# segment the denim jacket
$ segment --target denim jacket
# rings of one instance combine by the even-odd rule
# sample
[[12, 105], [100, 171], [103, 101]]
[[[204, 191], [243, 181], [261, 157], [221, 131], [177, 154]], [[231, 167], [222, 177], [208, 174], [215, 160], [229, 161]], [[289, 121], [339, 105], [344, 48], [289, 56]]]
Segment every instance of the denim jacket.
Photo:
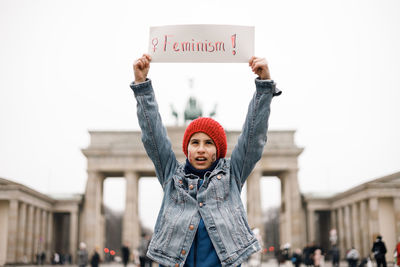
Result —
[[221, 262], [222, 266], [236, 266], [243, 262], [252, 254], [261, 249], [259, 243], [249, 227], [245, 211], [240, 196], [243, 185], [257, 162], [261, 157], [265, 144], [272, 97], [280, 93], [273, 82], [255, 79], [256, 91], [249, 105], [246, 120], [237, 144], [233, 150], [230, 158], [220, 159], [218, 164], [212, 172], [206, 173], [203, 184], [198, 188], [198, 177], [191, 174], [185, 175], [184, 164], [177, 161], [165, 128], [162, 123], [151, 82], [148, 78], [145, 82], [137, 84], [132, 83], [131, 87], [137, 100], [137, 111], [138, 119], [142, 132], [142, 141], [148, 155], [154, 164], [157, 177], [164, 191], [164, 195], [147, 256], [157, 262], [165, 266], [183, 266], [195, 236], [200, 219], [202, 218], [214, 247]]

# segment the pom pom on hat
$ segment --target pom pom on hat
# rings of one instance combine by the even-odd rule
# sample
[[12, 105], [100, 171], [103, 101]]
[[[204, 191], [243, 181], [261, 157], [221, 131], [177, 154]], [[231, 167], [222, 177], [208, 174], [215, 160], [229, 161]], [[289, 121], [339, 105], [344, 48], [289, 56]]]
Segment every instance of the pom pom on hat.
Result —
[[188, 156], [188, 146], [190, 139], [192, 135], [198, 132], [202, 132], [208, 135], [214, 142], [216, 146], [217, 150], [217, 158], [224, 158], [226, 154], [227, 148], [227, 141], [226, 134], [222, 126], [218, 122], [211, 118], [200, 117], [192, 121], [188, 126], [185, 131], [183, 139], [183, 151], [187, 158]]

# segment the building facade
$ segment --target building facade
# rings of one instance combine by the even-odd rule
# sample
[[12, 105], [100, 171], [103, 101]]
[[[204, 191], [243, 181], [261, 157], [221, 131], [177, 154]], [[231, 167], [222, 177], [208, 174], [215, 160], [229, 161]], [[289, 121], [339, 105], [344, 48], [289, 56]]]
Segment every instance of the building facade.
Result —
[[[37, 261], [37, 255], [45, 253], [48, 262], [50, 256], [55, 251], [67, 253], [77, 250], [78, 234], [78, 218], [80, 218], [82, 197], [81, 195], [70, 196], [62, 198], [56, 198], [38, 192], [24, 185], [0, 178], [0, 265], [18, 263], [32, 263]], [[70, 255], [74, 258], [74, 253]]]
[[400, 171], [380, 178], [365, 183], [330, 197], [319, 197], [310, 195], [304, 197], [307, 217], [307, 241], [311, 242], [315, 241], [328, 250], [332, 242], [329, 232], [333, 229], [337, 234], [336, 239], [343, 257], [348, 249], [355, 247], [359, 252], [362, 258], [370, 255], [373, 242], [379, 234], [382, 236], [387, 248], [387, 261], [393, 261], [393, 252], [398, 239], [400, 236]]
[[[139, 178], [155, 176], [153, 165], [148, 158], [141, 141], [141, 133], [137, 131], [92, 131], [90, 135], [90, 145], [81, 151], [87, 158], [87, 169], [88, 177], [84, 194], [60, 197], [45, 195], [20, 184], [4, 179], [0, 179], [0, 265], [19, 263], [35, 263], [37, 254], [45, 252], [47, 263], [54, 252], [69, 255], [74, 263], [79, 242], [85, 242], [89, 252], [96, 247], [103, 248], [105, 244], [105, 217], [103, 203], [103, 185], [105, 178], [126, 177], [126, 202], [122, 225], [122, 241], [130, 243], [133, 248], [139, 247], [140, 229], [138, 210]], [[342, 193], [329, 197], [319, 197], [301, 194], [297, 178], [298, 166], [298, 157], [304, 150], [296, 146], [294, 139], [295, 131], [269, 131], [268, 142], [261, 159], [247, 181], [247, 212], [250, 225], [263, 231], [260, 179], [265, 176], [278, 177], [281, 183], [281, 202], [279, 228], [281, 244], [291, 243], [292, 248], [302, 248], [305, 244], [313, 241], [329, 249], [330, 244], [329, 233], [333, 228], [338, 232], [337, 240], [343, 256], [346, 250], [353, 244], [363, 255], [367, 255], [376, 234], [382, 234], [390, 252], [394, 246], [396, 239], [400, 234], [400, 172], [361, 185]], [[178, 160], [184, 161], [184, 155], [181, 149], [181, 142], [184, 131], [184, 127], [168, 127], [167, 131]], [[239, 131], [227, 131], [228, 151], [229, 156], [240, 133]]]

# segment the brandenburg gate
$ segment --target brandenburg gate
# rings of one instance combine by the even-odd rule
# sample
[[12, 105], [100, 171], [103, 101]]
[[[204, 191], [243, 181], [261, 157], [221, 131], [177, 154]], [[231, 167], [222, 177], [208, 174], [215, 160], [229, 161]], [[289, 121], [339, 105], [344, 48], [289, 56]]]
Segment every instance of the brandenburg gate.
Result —
[[[145, 151], [141, 141], [141, 131], [90, 131], [90, 145], [81, 151], [87, 158], [87, 170], [88, 176], [82, 211], [80, 219], [79, 240], [86, 242], [89, 252], [96, 246], [102, 248], [105, 243], [105, 217], [102, 209], [103, 187], [104, 179], [114, 177], [126, 177], [126, 203], [122, 229], [122, 241], [130, 243], [132, 247], [137, 248], [140, 240], [140, 231], [138, 209], [138, 182], [141, 177], [155, 176], [154, 166]], [[269, 131], [267, 144], [261, 159], [247, 181], [247, 212], [250, 226], [259, 228], [263, 232], [260, 179], [264, 176], [277, 176], [281, 182], [280, 243], [290, 243], [294, 247], [302, 247], [306, 241], [306, 227], [303, 223], [306, 219], [302, 204], [297, 175], [298, 171], [298, 156], [302, 153], [303, 149], [296, 146], [294, 140], [295, 131]], [[185, 127], [167, 127], [168, 134], [178, 161], [183, 162], [185, 158], [181, 148], [181, 143]], [[228, 144], [228, 157], [237, 141], [240, 131], [226, 131]]]

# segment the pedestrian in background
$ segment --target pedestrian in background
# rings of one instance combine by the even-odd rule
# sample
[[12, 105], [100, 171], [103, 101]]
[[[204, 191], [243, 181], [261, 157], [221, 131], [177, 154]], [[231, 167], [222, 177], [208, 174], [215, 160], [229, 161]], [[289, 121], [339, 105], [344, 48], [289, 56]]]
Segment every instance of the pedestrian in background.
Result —
[[[261, 265], [262, 253], [263, 252], [259, 251], [250, 256], [247, 262], [247, 267], [260, 267]], [[255, 235], [261, 246], [262, 247], [263, 247], [263, 243], [261, 234], [259, 228], [255, 228], [254, 227], [253, 232]]]
[[77, 253], [77, 263], [79, 267], [85, 267], [88, 263], [88, 253], [86, 249], [86, 244], [83, 242], [82, 241], [79, 245], [79, 249]]
[[122, 246], [121, 250], [122, 254], [122, 259], [124, 267], [126, 267], [129, 261], [130, 256], [130, 252], [129, 245], [130, 244], [126, 243]]
[[96, 246], [93, 252], [93, 255], [92, 255], [90, 263], [91, 265], [91, 267], [98, 267], [100, 262], [100, 256], [98, 252], [99, 248], [97, 247]]
[[332, 266], [335, 267], [339, 267], [340, 255], [340, 251], [337, 245], [335, 244], [334, 244], [329, 252], [330, 256], [331, 254], [332, 260]]
[[400, 235], [398, 238], [398, 242], [395, 249], [395, 253], [396, 257], [395, 258], [395, 265], [396, 263], [397, 267], [400, 267]]
[[303, 260], [304, 264], [308, 267], [313, 265], [312, 253], [313, 253], [312, 249], [312, 245], [311, 244], [307, 244], [303, 249]]
[[149, 263], [148, 265], [149, 260], [145, 253], [147, 253], [150, 240], [149, 236], [147, 234], [143, 236], [140, 242], [139, 249], [139, 255], [140, 267], [148, 267]]
[[357, 264], [360, 256], [358, 251], [353, 247], [348, 251], [348, 252], [346, 256], [346, 260], [348, 261], [348, 266], [351, 267], [357, 267]]
[[387, 252], [387, 250], [385, 244], [382, 240], [382, 236], [380, 235], [379, 234], [373, 244], [372, 251], [378, 267], [382, 266], [385, 267], [387, 266], [385, 255]]
[[292, 262], [295, 267], [300, 267], [300, 266], [302, 262], [302, 252], [300, 248], [297, 248], [293, 253], [291, 259]]
[[313, 255], [314, 267], [318, 267], [322, 266], [323, 258], [322, 251], [320, 248], [316, 248]]

